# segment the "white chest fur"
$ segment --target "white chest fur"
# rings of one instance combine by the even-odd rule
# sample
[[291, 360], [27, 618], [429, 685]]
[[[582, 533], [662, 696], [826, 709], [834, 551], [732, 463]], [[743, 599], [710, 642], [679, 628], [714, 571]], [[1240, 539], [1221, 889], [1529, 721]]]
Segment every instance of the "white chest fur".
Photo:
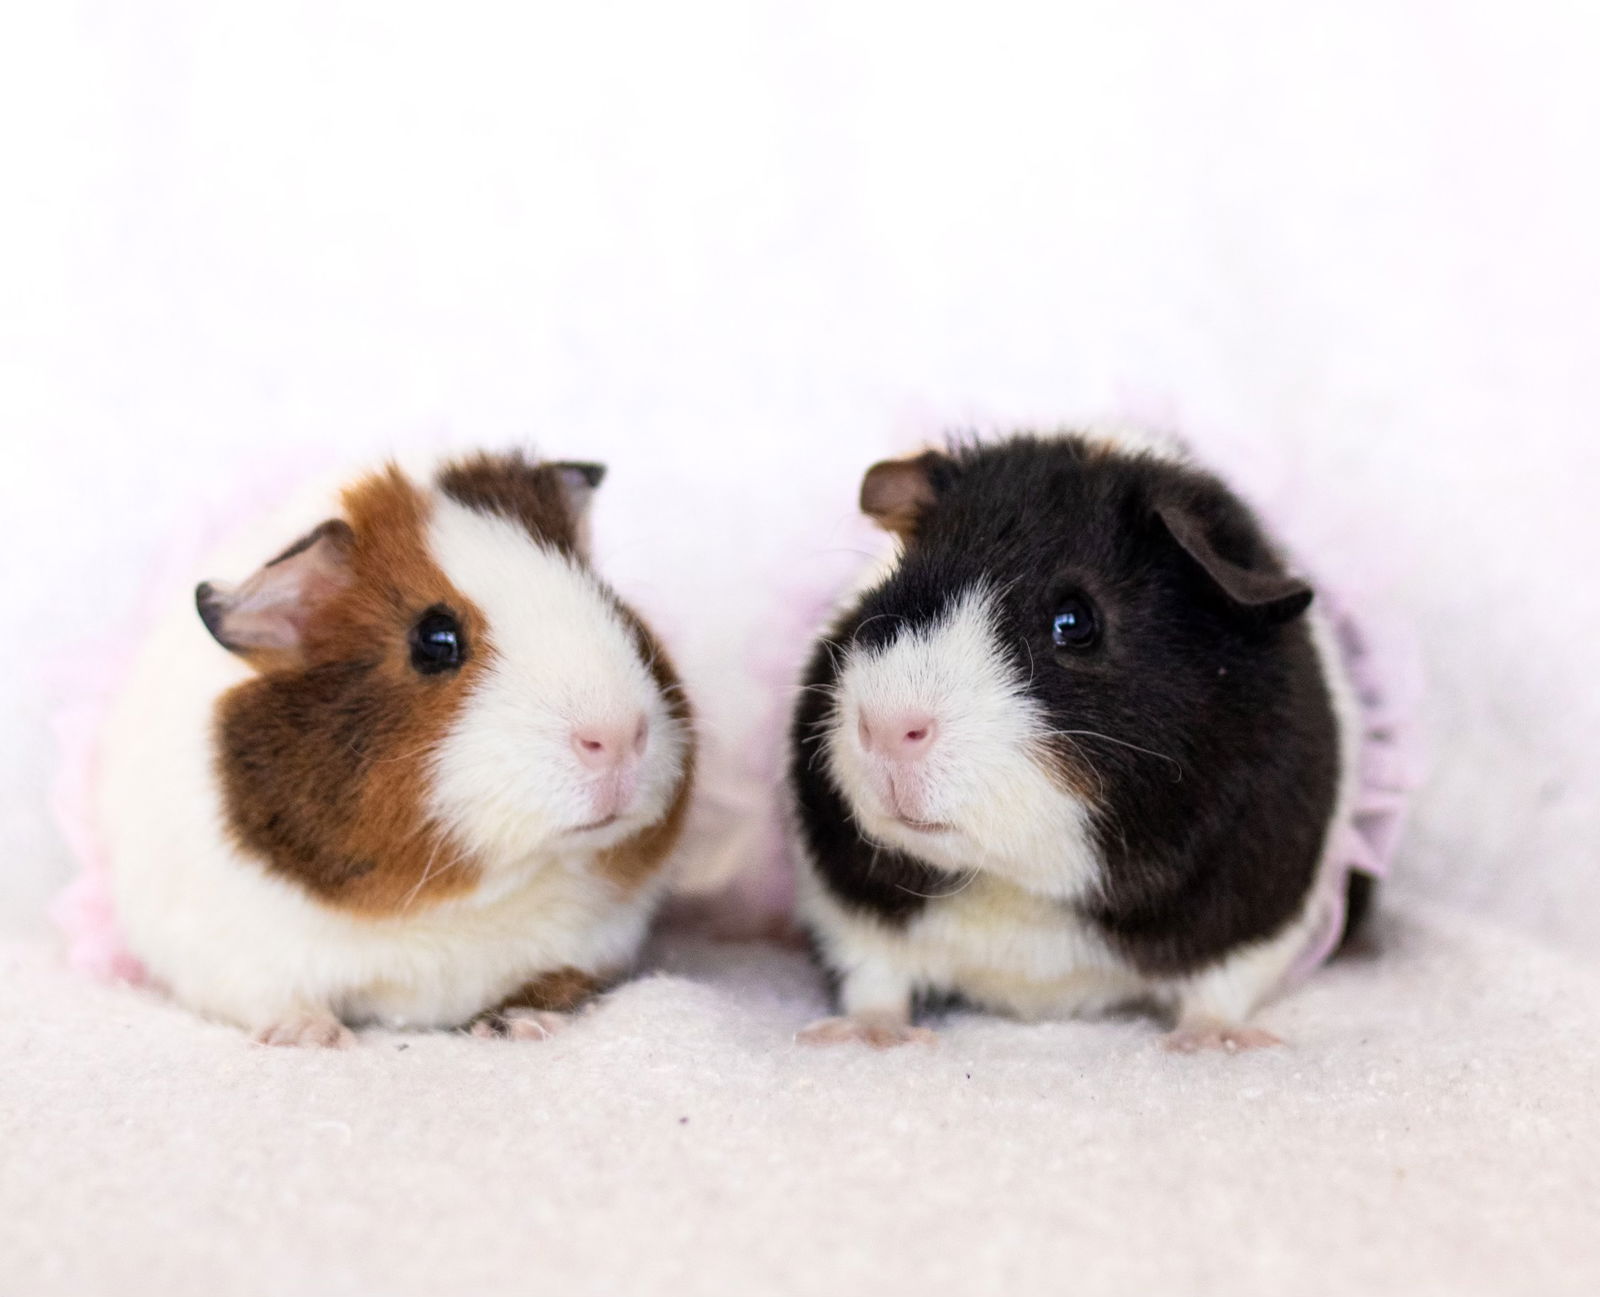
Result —
[[802, 909], [823, 944], [830, 966], [843, 971], [845, 1011], [853, 1013], [895, 1009], [917, 991], [954, 991], [989, 1007], [1027, 1018], [1094, 1013], [1150, 990], [1067, 905], [991, 877], [978, 877], [929, 902], [905, 927], [894, 927], [844, 908], [812, 877], [803, 890]]

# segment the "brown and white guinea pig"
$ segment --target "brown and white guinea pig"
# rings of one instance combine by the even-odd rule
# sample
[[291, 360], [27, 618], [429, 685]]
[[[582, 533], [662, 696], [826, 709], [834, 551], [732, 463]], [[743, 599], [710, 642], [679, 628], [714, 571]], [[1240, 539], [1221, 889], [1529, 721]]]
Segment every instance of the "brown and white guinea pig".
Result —
[[1087, 1014], [1129, 1004], [1155, 1005], [1175, 1018], [1174, 1048], [1237, 1048], [1278, 1042], [1246, 1021], [1316, 940], [1312, 898], [1330, 854], [1331, 827], [1349, 804], [1354, 756], [1349, 687], [1310, 588], [1292, 576], [1256, 518], [1223, 483], [1171, 451], [1087, 436], [1023, 437], [876, 465], [865, 477], [862, 509], [903, 542], [893, 567], [839, 616], [814, 653], [793, 728], [791, 758], [801, 862], [800, 914], [845, 1015], [815, 1024], [800, 1039], [888, 1044], [932, 1037], [913, 1023], [919, 1005], [950, 1000], [1027, 1017]]
[[124, 940], [156, 981], [186, 1006], [275, 1044], [345, 1044], [352, 1024], [444, 1029], [473, 1024], [478, 1033], [540, 1037], [633, 961], [664, 888], [663, 866], [689, 799], [693, 753], [688, 704], [660, 645], [589, 566], [584, 517], [602, 468], [484, 453], [407, 473], [393, 463], [332, 492], [314, 491], [234, 545], [220, 572], [237, 583], [205, 583], [154, 630], [113, 710], [102, 747], [99, 813]]

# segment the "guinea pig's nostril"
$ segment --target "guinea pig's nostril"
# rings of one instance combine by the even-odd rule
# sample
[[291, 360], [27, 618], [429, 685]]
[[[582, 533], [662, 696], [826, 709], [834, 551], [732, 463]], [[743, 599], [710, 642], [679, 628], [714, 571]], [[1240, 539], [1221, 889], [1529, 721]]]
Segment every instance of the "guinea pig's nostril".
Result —
[[642, 718], [637, 721], [617, 725], [595, 724], [576, 727], [571, 734], [571, 746], [583, 765], [593, 770], [607, 770], [619, 767], [632, 758], [642, 755], [648, 742], [649, 730], [647, 719]]
[[573, 749], [582, 763], [592, 769], [603, 769], [615, 763], [614, 739], [608, 743], [608, 735], [596, 726], [574, 730], [571, 740]]
[[863, 713], [858, 724], [862, 746], [869, 752], [893, 759], [902, 760], [919, 758], [931, 747], [938, 733], [937, 722], [930, 716], [923, 714], [902, 715], [888, 718], [869, 716]]

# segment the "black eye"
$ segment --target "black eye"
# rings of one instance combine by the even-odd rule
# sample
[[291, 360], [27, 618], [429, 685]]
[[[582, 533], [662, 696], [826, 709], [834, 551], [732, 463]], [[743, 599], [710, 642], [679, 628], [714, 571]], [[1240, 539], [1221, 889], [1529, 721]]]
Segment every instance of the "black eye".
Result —
[[1073, 595], [1062, 600], [1052, 620], [1052, 636], [1056, 647], [1067, 650], [1082, 651], [1093, 647], [1099, 639], [1100, 625], [1094, 605], [1084, 596]]
[[425, 614], [414, 627], [410, 638], [411, 662], [414, 669], [425, 676], [459, 668], [465, 656], [465, 638], [456, 617], [447, 610], [435, 609]]

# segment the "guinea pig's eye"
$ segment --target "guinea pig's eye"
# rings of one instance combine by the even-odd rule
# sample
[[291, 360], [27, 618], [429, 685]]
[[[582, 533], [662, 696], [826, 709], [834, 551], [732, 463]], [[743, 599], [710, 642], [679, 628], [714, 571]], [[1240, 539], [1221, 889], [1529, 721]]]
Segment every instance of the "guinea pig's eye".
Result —
[[411, 663], [414, 669], [425, 676], [459, 668], [465, 656], [465, 637], [455, 616], [446, 609], [434, 609], [423, 615], [413, 628], [410, 639]]
[[1057, 647], [1065, 650], [1082, 651], [1091, 648], [1098, 642], [1100, 630], [1099, 619], [1093, 604], [1083, 595], [1071, 595], [1062, 600], [1052, 619], [1052, 638]]

